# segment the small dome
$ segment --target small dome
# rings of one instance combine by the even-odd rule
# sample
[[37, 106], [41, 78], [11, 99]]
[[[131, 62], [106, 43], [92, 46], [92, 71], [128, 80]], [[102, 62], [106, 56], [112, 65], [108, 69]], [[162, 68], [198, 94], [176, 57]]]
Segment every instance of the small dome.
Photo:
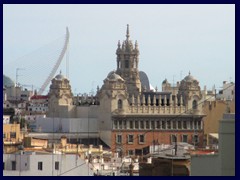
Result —
[[124, 81], [122, 77], [117, 74], [113, 71], [109, 73], [107, 77], [108, 80], [112, 80], [115, 81], [119, 80]]
[[108, 78], [111, 74], [115, 73], [115, 70], [111, 71], [110, 71], [107, 76]]
[[168, 83], [167, 79], [166, 79], [161, 83], [164, 84]]
[[67, 79], [64, 75], [61, 74], [61, 72], [60, 70], [60, 74], [56, 75], [55, 78], [56, 80], [60, 80]]
[[197, 81], [191, 74], [189, 71], [189, 75], [184, 78], [184, 80], [188, 82]]

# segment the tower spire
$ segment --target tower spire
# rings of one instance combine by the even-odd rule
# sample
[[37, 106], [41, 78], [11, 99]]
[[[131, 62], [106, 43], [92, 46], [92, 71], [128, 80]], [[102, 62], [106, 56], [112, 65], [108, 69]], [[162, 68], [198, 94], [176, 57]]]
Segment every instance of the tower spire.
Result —
[[128, 41], [130, 36], [129, 31], [129, 24], [127, 24], [127, 29], [126, 33], [127, 41]]

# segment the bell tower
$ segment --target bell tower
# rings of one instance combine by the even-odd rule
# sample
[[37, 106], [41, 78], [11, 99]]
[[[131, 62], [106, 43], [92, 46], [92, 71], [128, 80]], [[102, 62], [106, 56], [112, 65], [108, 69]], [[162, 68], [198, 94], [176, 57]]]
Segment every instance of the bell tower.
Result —
[[117, 59], [117, 69], [116, 73], [122, 77], [125, 81], [127, 88], [127, 90], [130, 95], [134, 94], [136, 97], [140, 92], [141, 94], [141, 84], [140, 80], [138, 67], [139, 59], [139, 53], [138, 44], [136, 40], [134, 47], [132, 41], [129, 39], [130, 35], [129, 30], [129, 25], [127, 25], [126, 37], [126, 41], [125, 39], [121, 45], [120, 40], [118, 43], [118, 47], [116, 51]]

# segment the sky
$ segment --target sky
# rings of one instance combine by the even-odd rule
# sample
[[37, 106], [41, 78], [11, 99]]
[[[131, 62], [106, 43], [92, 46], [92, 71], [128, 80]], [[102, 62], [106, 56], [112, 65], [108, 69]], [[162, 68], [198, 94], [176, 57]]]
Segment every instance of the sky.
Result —
[[[126, 37], [126, 28], [128, 23], [130, 28], [130, 38], [133, 42], [138, 41], [140, 54], [139, 59], [139, 70], [145, 72], [148, 76], [151, 85], [160, 89], [163, 80], [167, 78], [170, 83], [175, 83], [188, 75], [189, 71], [199, 82], [202, 89], [206, 85], [210, 91], [214, 84], [217, 90], [221, 88], [223, 81], [235, 81], [235, 5], [228, 4], [214, 5], [216, 4], [198, 5], [170, 5], [166, 4], [142, 5], [92, 5], [76, 4], [68, 5], [64, 4], [60, 5], [54, 4], [39, 5], [31, 4], [3, 4], [3, 65], [4, 65], [34, 51], [64, 35], [66, 30], [66, 25], [69, 29], [70, 37], [68, 53], [69, 67], [69, 78], [73, 93], [88, 93], [96, 90], [97, 85], [102, 86], [104, 80], [109, 72], [116, 69], [116, 52], [118, 40], [123, 41]], [[3, 66], [3, 73], [9, 76], [15, 81], [15, 77], [9, 75], [11, 70], [13, 75], [16, 70]], [[63, 62], [57, 73], [62, 69], [62, 74], [66, 73]], [[41, 62], [36, 62], [36, 67], [41, 66]], [[36, 87], [42, 82], [36, 80]]]

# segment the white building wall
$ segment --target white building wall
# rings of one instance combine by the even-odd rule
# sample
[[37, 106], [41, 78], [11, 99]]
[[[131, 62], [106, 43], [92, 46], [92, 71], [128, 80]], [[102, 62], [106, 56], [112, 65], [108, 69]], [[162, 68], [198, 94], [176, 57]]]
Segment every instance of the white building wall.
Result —
[[[88, 168], [88, 164], [86, 164], [84, 160], [80, 159], [77, 155], [56, 154], [52, 155], [52, 154], [39, 155], [35, 154], [29, 155], [24, 155], [4, 154], [3, 157], [3, 161], [5, 162], [5, 166], [6, 170], [3, 170], [3, 175], [6, 176], [53, 176], [51, 175], [58, 176], [92, 176], [93, 174], [92, 169]], [[11, 170], [11, 162], [12, 160], [16, 160], [17, 164], [17, 168], [15, 171]], [[59, 163], [59, 170], [55, 170], [55, 162], [58, 161]], [[42, 170], [38, 170], [38, 162], [42, 162]], [[27, 166], [25, 167], [25, 163], [27, 163]], [[21, 161], [21, 165], [20, 167], [20, 163]]]
[[91, 132], [98, 132], [98, 122], [97, 118], [48, 118], [41, 118], [41, 117], [36, 119], [36, 132], [63, 132], [70, 133]]

